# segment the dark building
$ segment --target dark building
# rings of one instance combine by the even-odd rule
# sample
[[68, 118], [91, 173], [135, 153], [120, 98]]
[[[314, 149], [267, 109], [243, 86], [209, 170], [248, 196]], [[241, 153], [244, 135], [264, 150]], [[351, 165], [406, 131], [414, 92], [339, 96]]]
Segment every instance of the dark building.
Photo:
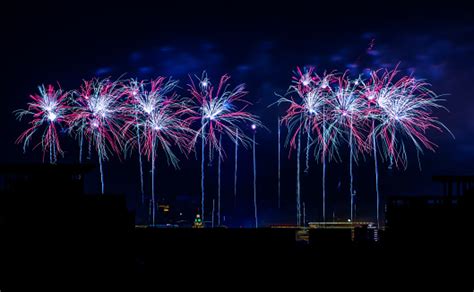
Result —
[[88, 165], [68, 165], [27, 164], [23, 165], [0, 165], [0, 231], [2, 235], [2, 243], [0, 252], [1, 264], [6, 266], [1, 270], [8, 271], [5, 275], [7, 279], [14, 275], [54, 274], [55, 276], [64, 278], [76, 276], [81, 267], [87, 267], [88, 272], [126, 270], [130, 265], [130, 258], [126, 248], [129, 234], [133, 227], [133, 217], [127, 210], [124, 196], [108, 194], [102, 195], [84, 194], [84, 175], [93, 168]]
[[398, 241], [417, 242], [429, 240], [433, 242], [443, 242], [447, 243], [457, 241], [457, 237], [465, 235], [467, 231], [472, 228], [471, 222], [474, 211], [474, 183], [474, 176], [434, 176], [433, 181], [443, 183], [444, 194], [435, 196], [392, 196], [387, 200], [386, 211], [386, 223], [387, 233]]
[[[82, 227], [88, 224], [99, 225], [104, 224], [112, 228], [119, 225], [126, 226], [129, 215], [126, 206], [125, 197], [120, 195], [99, 195], [91, 194], [87, 196], [84, 192], [84, 176], [93, 169], [93, 165], [61, 165], [39, 164], [26, 164], [22, 165], [0, 165], [0, 221], [3, 226], [23, 226], [47, 228], [51, 226], [71, 226]], [[112, 222], [107, 222], [109, 218], [114, 218]]]
[[452, 283], [457, 283], [456, 279], [468, 279], [469, 268], [465, 269], [460, 267], [467, 267], [472, 264], [474, 247], [472, 226], [474, 211], [474, 191], [473, 187], [474, 176], [436, 176], [434, 181], [443, 183], [445, 192], [443, 195], [433, 196], [395, 196], [388, 199], [386, 213], [386, 226], [384, 246], [388, 261], [402, 264], [410, 261], [410, 270], [414, 271], [423, 269], [423, 271], [432, 275], [437, 275], [446, 279], [451, 279]]

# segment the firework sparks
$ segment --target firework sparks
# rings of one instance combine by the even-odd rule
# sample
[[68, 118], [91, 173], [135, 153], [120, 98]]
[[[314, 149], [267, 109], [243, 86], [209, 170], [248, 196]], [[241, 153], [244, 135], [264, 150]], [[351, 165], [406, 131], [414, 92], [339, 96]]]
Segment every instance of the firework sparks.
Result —
[[42, 128], [45, 128], [42, 135], [41, 140], [34, 148], [41, 145], [43, 153], [43, 162], [46, 154], [49, 153], [49, 160], [51, 164], [56, 163], [57, 159], [57, 154], [63, 154], [58, 135], [58, 127], [63, 127], [69, 112], [69, 107], [66, 102], [68, 93], [59, 88], [56, 90], [52, 84], [46, 87], [43, 85], [38, 87], [39, 94], [30, 95], [32, 101], [28, 103], [28, 108], [25, 110], [18, 110], [14, 112], [19, 120], [26, 116], [30, 116], [33, 118], [29, 123], [30, 127], [21, 134], [16, 141], [17, 144], [23, 143], [24, 152], [29, 144], [34, 134]]
[[70, 128], [75, 132], [78, 137], [84, 137], [90, 146], [94, 146], [98, 156], [101, 178], [101, 193], [104, 194], [104, 184], [103, 161], [108, 159], [111, 153], [120, 154], [122, 147], [121, 123], [124, 118], [122, 113], [120, 100], [122, 92], [118, 82], [114, 82], [108, 79], [99, 80], [95, 79], [89, 81], [84, 81], [79, 90], [75, 92], [73, 102], [73, 110], [69, 120]]
[[132, 86], [127, 90], [129, 103], [125, 110], [127, 118], [123, 132], [128, 133], [127, 146], [132, 148], [136, 145], [139, 152], [139, 156], [145, 155], [151, 163], [151, 183], [152, 225], [155, 225], [156, 219], [156, 203], [155, 180], [156, 158], [159, 147], [163, 150], [169, 164], [177, 168], [179, 160], [172, 150], [174, 146], [178, 147], [182, 152], [187, 149], [186, 147], [193, 136], [193, 131], [188, 127], [188, 123], [184, 121], [184, 116], [191, 111], [184, 100], [172, 92], [178, 82], [160, 77], [152, 81], [148, 84], [142, 82], [137, 86], [137, 82], [131, 82]]
[[142, 153], [142, 148], [141, 133], [145, 128], [140, 127], [146, 127], [147, 119], [150, 119], [154, 114], [155, 110], [159, 108], [164, 101], [166, 95], [170, 93], [176, 86], [178, 82], [174, 80], [167, 80], [163, 77], [159, 77], [148, 82], [131, 79], [125, 87], [125, 94], [127, 98], [127, 104], [124, 110], [129, 118], [128, 126], [133, 124], [136, 132], [132, 135], [137, 139], [131, 143], [127, 143], [125, 149], [134, 149], [128, 146], [136, 145], [139, 159], [140, 176], [142, 203], [145, 202], [144, 193], [144, 187]]
[[[354, 206], [353, 171], [353, 161], [357, 161], [358, 150], [363, 151], [366, 147], [364, 132], [366, 127], [367, 120], [365, 119], [366, 107], [366, 101], [358, 93], [359, 79], [352, 81], [344, 74], [336, 78], [337, 86], [334, 91], [330, 100], [329, 115], [330, 123], [328, 129], [335, 134], [331, 134], [332, 139], [331, 147], [335, 148], [339, 147], [338, 143], [341, 141], [347, 141], [349, 148], [349, 163], [350, 185], [350, 221], [354, 220], [353, 216]], [[354, 145], [356, 149], [354, 150]]]
[[288, 126], [288, 134], [286, 144], [290, 145], [290, 149], [296, 149], [297, 153], [297, 205], [297, 224], [301, 226], [300, 177], [299, 170], [301, 145], [300, 144], [301, 135], [305, 132], [307, 136], [306, 157], [306, 173], [309, 169], [309, 153], [310, 147], [314, 146], [314, 152], [317, 159], [320, 155], [323, 162], [323, 217], [325, 217], [325, 183], [326, 157], [329, 150], [333, 150], [327, 146], [333, 141], [330, 139], [331, 131], [327, 131], [327, 116], [328, 106], [332, 89], [330, 85], [334, 79], [334, 74], [324, 74], [322, 77], [316, 74], [312, 66], [301, 71], [298, 67], [293, 80], [293, 84], [287, 93], [296, 93], [299, 98], [298, 102], [292, 97], [280, 97], [278, 104], [285, 103], [289, 103], [289, 107], [281, 120]]
[[[378, 173], [377, 150], [380, 146], [383, 151], [384, 157], [389, 159], [390, 163], [389, 168], [393, 166], [407, 168], [406, 141], [410, 142], [415, 146], [417, 153], [423, 152], [423, 147], [434, 152], [436, 145], [425, 136], [429, 129], [435, 129], [439, 131], [445, 130], [450, 133], [449, 129], [432, 115], [433, 109], [444, 108], [438, 103], [443, 100], [428, 88], [429, 84], [409, 76], [404, 76], [397, 78], [398, 71], [395, 69], [390, 71], [386, 70], [372, 71], [370, 78], [367, 82], [363, 82], [362, 96], [367, 99], [367, 118], [372, 121], [370, 132], [371, 142], [375, 163], [376, 188], [377, 198], [376, 208], [378, 225], [380, 225], [379, 215], [380, 211], [380, 198], [378, 184]], [[381, 139], [381, 146], [376, 142]]]
[[[242, 98], [247, 94], [244, 88], [244, 84], [241, 84], [232, 89], [228, 83], [230, 76], [226, 75], [222, 76], [217, 86], [214, 86], [207, 76], [205, 71], [201, 77], [190, 78], [189, 91], [193, 99], [194, 105], [193, 109], [194, 115], [186, 119], [191, 123], [199, 121], [202, 122], [190, 146], [194, 146], [197, 140], [201, 137], [201, 187], [202, 195], [201, 208], [202, 218], [204, 218], [205, 208], [204, 173], [204, 167], [205, 157], [204, 152], [206, 144], [209, 149], [209, 161], [212, 161], [213, 152], [218, 152], [219, 159], [222, 159], [224, 152], [218, 138], [221, 135], [228, 138], [234, 143], [239, 143], [245, 146], [249, 145], [252, 141], [241, 128], [242, 124], [248, 124], [261, 125], [257, 117], [246, 111], [246, 107], [250, 104]], [[239, 108], [239, 103], [244, 105]]]

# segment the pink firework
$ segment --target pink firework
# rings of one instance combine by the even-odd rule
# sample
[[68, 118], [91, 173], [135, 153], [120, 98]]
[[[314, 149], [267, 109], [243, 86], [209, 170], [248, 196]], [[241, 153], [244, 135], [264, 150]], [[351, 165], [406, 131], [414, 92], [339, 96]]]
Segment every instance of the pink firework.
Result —
[[301, 135], [306, 133], [307, 137], [306, 152], [306, 173], [309, 169], [309, 151], [313, 145], [316, 158], [322, 157], [323, 165], [323, 217], [325, 217], [325, 184], [326, 156], [332, 157], [332, 149], [328, 146], [334, 142], [331, 138], [333, 131], [330, 131], [330, 107], [333, 90], [331, 85], [335, 80], [335, 75], [331, 73], [320, 76], [316, 74], [313, 66], [302, 70], [298, 67], [293, 80], [294, 85], [290, 86], [289, 93], [296, 93], [298, 97], [297, 101], [292, 97], [281, 97], [278, 101], [279, 104], [284, 103], [290, 103], [286, 113], [282, 118], [282, 122], [286, 124], [288, 128], [288, 135], [287, 142], [290, 146], [290, 154], [292, 149], [297, 149], [297, 186], [296, 190], [297, 198], [297, 224], [301, 225], [300, 190], [300, 163], [301, 141]]
[[329, 123], [328, 130], [331, 142], [330, 145], [334, 152], [338, 154], [338, 149], [343, 141], [347, 142], [349, 146], [349, 163], [350, 185], [350, 219], [354, 220], [354, 201], [355, 193], [353, 185], [353, 161], [357, 161], [358, 152], [364, 151], [367, 147], [365, 135], [367, 126], [367, 119], [365, 118], [366, 108], [366, 102], [359, 94], [359, 87], [360, 79], [352, 81], [344, 74], [337, 77], [337, 81], [333, 92], [330, 99], [329, 116]]
[[[194, 115], [188, 118], [189, 122], [201, 121], [201, 126], [193, 141], [195, 143], [200, 136], [204, 137], [205, 142], [209, 145], [210, 153], [216, 151], [221, 155], [222, 148], [219, 142], [218, 135], [224, 135], [234, 142], [239, 142], [245, 144], [249, 144], [251, 140], [241, 128], [243, 123], [250, 125], [250, 124], [261, 125], [256, 116], [246, 111], [247, 106], [251, 104], [242, 98], [247, 94], [244, 84], [238, 84], [234, 89], [229, 89], [230, 85], [226, 82], [231, 78], [227, 75], [223, 75], [220, 80], [217, 86], [214, 86], [208, 78], [204, 71], [201, 78], [197, 78], [197, 86], [194, 79], [190, 77], [189, 91], [193, 99], [194, 104], [193, 109]], [[237, 129], [239, 129], [240, 135], [235, 135]], [[239, 107], [239, 102], [243, 105]]]
[[136, 92], [129, 88], [126, 90], [128, 98], [128, 105], [126, 108], [127, 121], [123, 132], [128, 134], [127, 144], [131, 146], [140, 146], [142, 149], [141, 154], [146, 155], [150, 160], [156, 146], [161, 146], [168, 160], [173, 166], [178, 167], [179, 161], [172, 150], [173, 145], [184, 151], [190, 143], [191, 133], [195, 133], [188, 127], [188, 123], [184, 118], [186, 114], [193, 113], [186, 101], [172, 92], [178, 82], [160, 77], [152, 81], [148, 84], [144, 82], [140, 82]]
[[[194, 132], [189, 128], [189, 124], [184, 120], [185, 115], [190, 113], [191, 111], [185, 101], [172, 92], [178, 82], [161, 77], [146, 83], [132, 80], [126, 88], [126, 92], [128, 99], [128, 105], [124, 108], [127, 118], [123, 132], [127, 134], [127, 144], [131, 147], [137, 146], [140, 158], [143, 153], [151, 162], [152, 177], [151, 186], [152, 225], [155, 225], [156, 215], [155, 180], [155, 164], [158, 149], [161, 148], [167, 159], [170, 164], [177, 168], [179, 161], [172, 148], [176, 147], [183, 152], [186, 150], [193, 136]], [[143, 176], [141, 180], [143, 183]]]
[[[375, 183], [377, 198], [376, 208], [377, 223], [380, 227], [380, 204], [377, 149], [381, 149], [384, 157], [390, 161], [389, 169], [393, 166], [407, 168], [406, 141], [413, 143], [418, 154], [423, 151], [423, 147], [433, 151], [436, 145], [427, 138], [427, 131], [432, 128], [440, 131], [444, 129], [450, 131], [431, 113], [434, 108], [443, 108], [439, 103], [442, 99], [428, 88], [428, 84], [409, 76], [403, 76], [397, 79], [397, 68], [393, 70], [375, 71], [371, 72], [370, 79], [362, 85], [361, 94], [367, 101], [366, 115], [370, 123], [370, 142], [375, 164]], [[381, 139], [381, 143], [376, 142]]]
[[370, 113], [372, 118], [376, 120], [376, 125], [373, 130], [373, 134], [381, 138], [385, 156], [389, 158], [391, 163], [398, 167], [407, 168], [407, 163], [406, 142], [411, 142], [415, 147], [417, 151], [423, 153], [423, 147], [434, 152], [436, 145], [427, 136], [427, 130], [434, 129], [441, 132], [444, 129], [449, 131], [433, 114], [433, 109], [440, 108], [444, 108], [438, 103], [443, 100], [427, 87], [430, 85], [425, 82], [409, 76], [402, 76], [396, 80], [398, 71], [396, 69], [391, 71], [373, 72], [365, 94], [374, 104]]
[[49, 152], [49, 159], [51, 164], [57, 162], [57, 153], [63, 154], [59, 140], [57, 127], [63, 126], [69, 112], [69, 107], [66, 102], [68, 94], [60, 88], [56, 90], [52, 84], [46, 87], [43, 85], [38, 87], [40, 93], [31, 95], [32, 102], [28, 102], [28, 109], [15, 111], [17, 117], [20, 121], [24, 116], [31, 116], [30, 127], [21, 134], [16, 141], [17, 144], [23, 143], [23, 148], [25, 150], [34, 134], [42, 128], [45, 128], [43, 132], [41, 140], [34, 148], [41, 145], [43, 152], [43, 161], [47, 152]]
[[209, 146], [209, 161], [212, 161], [212, 156], [215, 150], [219, 155], [219, 165], [224, 152], [222, 148], [221, 140], [222, 136], [226, 136], [234, 143], [241, 143], [248, 146], [253, 140], [246, 135], [242, 127], [244, 124], [259, 126], [261, 125], [257, 117], [246, 111], [246, 108], [250, 103], [242, 98], [247, 94], [244, 84], [238, 85], [231, 90], [228, 81], [231, 76], [223, 75], [216, 87], [208, 78], [205, 71], [201, 77], [190, 78], [189, 91], [192, 97], [193, 109], [192, 107], [193, 114], [186, 120], [191, 124], [196, 121], [200, 122], [200, 127], [193, 139], [190, 145], [190, 149], [194, 147], [199, 137], [201, 138], [201, 188], [202, 192], [201, 205], [201, 215], [204, 221], [204, 201], [205, 197], [204, 186], [204, 165], [205, 157], [204, 152], [206, 144]]
[[70, 116], [69, 123], [71, 130], [75, 132], [79, 139], [85, 138], [89, 145], [89, 151], [93, 145], [97, 153], [101, 172], [102, 194], [104, 192], [102, 160], [107, 160], [110, 153], [120, 154], [122, 143], [121, 124], [124, 118], [121, 106], [120, 99], [122, 95], [122, 90], [118, 82], [114, 82], [108, 79], [94, 79], [90, 81], [84, 81], [79, 90], [74, 94], [73, 105], [73, 111]]
[[281, 97], [278, 101], [279, 104], [290, 104], [281, 120], [287, 125], [289, 132], [287, 143], [289, 143], [291, 149], [296, 149], [298, 135], [307, 133], [308, 139], [306, 150], [308, 151], [311, 145], [315, 145], [315, 153], [320, 153], [327, 152], [330, 141], [329, 137], [330, 133], [327, 129], [330, 117], [329, 113], [331, 101], [331, 95], [333, 90], [330, 85], [336, 81], [334, 73], [320, 75], [316, 74], [313, 67], [305, 68], [302, 70], [298, 67], [293, 78], [293, 84], [289, 89], [288, 94], [295, 93], [297, 97]]
[[367, 126], [366, 111], [367, 107], [365, 99], [359, 95], [359, 79], [352, 81], [344, 74], [336, 77], [336, 87], [333, 91], [329, 100], [330, 106], [329, 105], [328, 118], [329, 124], [328, 129], [330, 133], [332, 147], [337, 148], [342, 141], [348, 142], [351, 146], [356, 146], [358, 150], [362, 151], [367, 148], [366, 139], [365, 135]]

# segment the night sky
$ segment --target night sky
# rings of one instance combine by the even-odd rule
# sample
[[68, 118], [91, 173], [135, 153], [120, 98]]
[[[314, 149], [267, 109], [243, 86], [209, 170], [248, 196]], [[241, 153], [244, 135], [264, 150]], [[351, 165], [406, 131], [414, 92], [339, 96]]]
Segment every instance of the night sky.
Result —
[[[214, 81], [225, 73], [231, 74], [231, 84], [245, 83], [249, 92], [248, 98], [253, 104], [249, 111], [258, 115], [269, 130], [257, 130], [258, 204], [262, 225], [276, 222], [295, 223], [295, 156], [288, 160], [288, 149], [283, 149], [282, 198], [284, 207], [277, 213], [277, 158], [276, 129], [278, 113], [283, 113], [284, 107], [268, 106], [277, 100], [275, 93], [284, 94], [291, 81], [292, 72], [296, 66], [314, 65], [318, 72], [348, 69], [355, 77], [365, 69], [394, 68], [398, 63], [400, 71], [427, 80], [437, 94], [446, 94], [444, 104], [449, 110], [436, 113], [455, 136], [455, 140], [447, 133], [430, 132], [429, 136], [439, 147], [436, 153], [427, 152], [421, 157], [422, 171], [418, 169], [415, 152], [410, 149], [408, 169], [388, 171], [386, 163], [380, 165], [382, 195], [420, 195], [441, 193], [441, 186], [431, 182], [432, 175], [472, 173], [474, 157], [474, 101], [472, 88], [474, 76], [474, 16], [468, 4], [436, 1], [419, 3], [398, 1], [394, 3], [357, 1], [347, 4], [331, 1], [291, 1], [285, 4], [262, 5], [255, 2], [223, 1], [216, 3], [196, 1], [191, 4], [130, 1], [102, 4], [87, 2], [70, 3], [56, 3], [17, 4], [12, 8], [4, 8], [6, 17], [2, 18], [2, 65], [1, 148], [0, 163], [19, 163], [40, 162], [42, 155], [39, 149], [25, 153], [13, 142], [26, 126], [26, 122], [17, 122], [12, 112], [16, 109], [25, 107], [29, 94], [34, 93], [38, 85], [59, 82], [64, 89], [76, 89], [82, 80], [94, 77], [118, 77], [147, 79], [159, 76], [170, 76], [180, 80], [179, 94], [186, 95], [187, 74], [200, 74], [204, 69]], [[157, 176], [158, 196], [165, 201], [182, 200], [200, 202], [200, 163], [192, 153], [188, 159], [181, 155], [181, 170], [175, 170], [160, 158]], [[227, 157], [223, 164], [223, 215], [238, 217], [240, 225], [252, 226], [251, 150], [240, 151], [238, 207], [237, 216], [233, 206], [233, 145], [227, 144]], [[105, 183], [107, 192], [127, 194], [130, 208], [136, 209], [134, 196], [139, 193], [138, 163], [136, 157], [123, 162], [113, 159], [105, 164]], [[328, 217], [347, 218], [349, 212], [348, 159], [341, 163], [331, 163], [327, 169]], [[373, 218], [375, 211], [373, 160], [368, 156], [354, 170], [357, 195], [358, 218]], [[313, 161], [309, 174], [302, 176], [302, 199], [306, 204], [308, 220], [320, 220], [321, 166]], [[77, 162], [78, 145], [64, 133], [65, 158], [60, 163]], [[207, 170], [208, 197], [215, 195], [216, 168], [215, 164]], [[99, 178], [97, 170], [87, 177], [86, 188], [89, 193], [99, 192]]]

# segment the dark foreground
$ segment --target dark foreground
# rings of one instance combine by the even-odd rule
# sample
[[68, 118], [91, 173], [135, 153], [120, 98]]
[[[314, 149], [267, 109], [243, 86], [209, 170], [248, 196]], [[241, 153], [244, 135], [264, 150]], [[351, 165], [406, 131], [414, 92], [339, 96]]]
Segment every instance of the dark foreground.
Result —
[[[472, 223], [474, 201], [472, 193], [457, 198], [455, 203], [449, 196], [432, 205], [427, 205], [417, 199], [404, 202], [399, 197], [386, 213], [391, 223], [376, 243], [363, 237], [353, 241], [347, 233], [327, 229], [309, 232], [309, 241], [296, 240], [296, 229], [177, 229], [135, 228], [134, 215], [128, 212], [124, 197], [113, 195], [84, 195], [82, 189], [82, 176], [76, 174], [77, 167], [7, 167], [3, 172], [8, 174], [0, 198], [0, 291], [50, 291], [53, 287], [65, 292], [79, 288], [86, 291], [96, 290], [98, 282], [107, 285], [103, 290], [111, 291], [113, 285], [125, 289], [124, 284], [132, 284], [130, 291], [141, 290], [141, 285], [152, 286], [148, 291], [179, 288], [253, 291], [256, 284], [264, 284], [265, 290], [277, 288], [293, 291], [308, 288], [315, 291], [331, 291], [343, 286], [351, 289], [385, 291], [401, 290], [442, 291], [473, 291], [473, 251], [474, 247]], [[54, 189], [48, 182], [47, 177], [60, 177]]]
[[2, 287], [18, 288], [33, 281], [36, 287], [53, 287], [64, 281], [70, 284], [95, 285], [97, 278], [110, 284], [134, 283], [176, 287], [187, 284], [196, 285], [218, 285], [216, 281], [229, 288], [255, 281], [271, 285], [286, 283], [302, 287], [317, 287], [323, 285], [374, 288], [380, 292], [394, 286], [401, 287], [449, 285], [451, 291], [456, 291], [455, 287], [472, 288], [472, 241], [450, 243], [444, 240], [390, 241], [389, 237], [378, 243], [369, 242], [359, 243], [334, 241], [330, 239], [323, 242], [296, 242], [294, 230], [258, 229], [116, 229], [103, 226], [95, 228], [69, 228], [60, 225], [42, 228], [18, 226], [9, 232], [2, 240], [5, 244], [2, 248], [2, 270], [7, 272], [2, 275]]

